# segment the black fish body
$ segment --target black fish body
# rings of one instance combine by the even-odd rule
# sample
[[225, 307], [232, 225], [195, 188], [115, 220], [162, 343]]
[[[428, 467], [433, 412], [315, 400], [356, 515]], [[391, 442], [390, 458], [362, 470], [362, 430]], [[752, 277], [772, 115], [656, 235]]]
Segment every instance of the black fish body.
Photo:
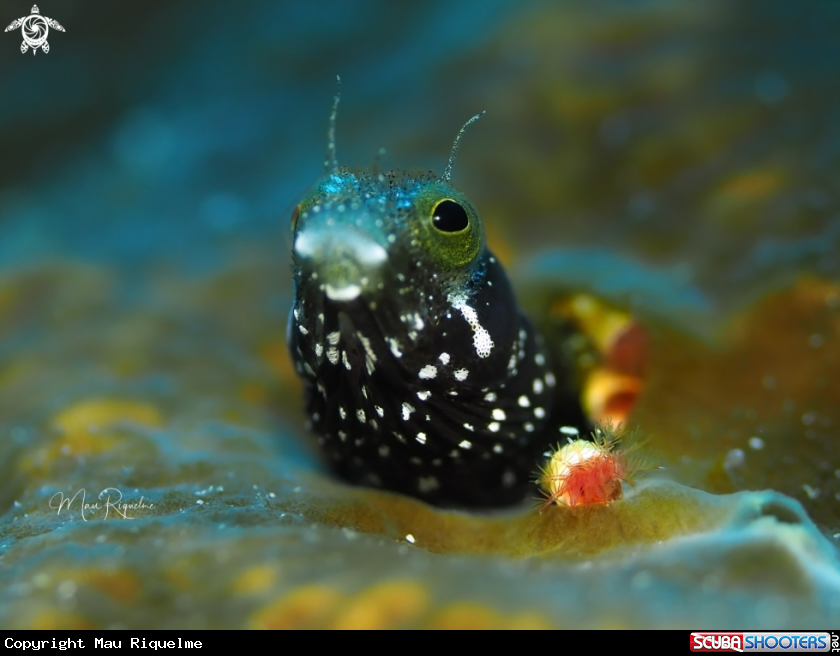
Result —
[[444, 178], [433, 174], [351, 172], [334, 166], [295, 210], [292, 218], [295, 299], [289, 322], [288, 344], [298, 372], [306, 385], [306, 411], [320, 444], [336, 472], [353, 483], [401, 492], [439, 505], [500, 506], [518, 502], [534, 490], [531, 479], [543, 452], [561, 438], [561, 425], [585, 433], [590, 427], [575, 390], [569, 388], [570, 372], [549, 361], [549, 355], [528, 319], [521, 313], [504, 269], [487, 247], [480, 216], [470, 201]]

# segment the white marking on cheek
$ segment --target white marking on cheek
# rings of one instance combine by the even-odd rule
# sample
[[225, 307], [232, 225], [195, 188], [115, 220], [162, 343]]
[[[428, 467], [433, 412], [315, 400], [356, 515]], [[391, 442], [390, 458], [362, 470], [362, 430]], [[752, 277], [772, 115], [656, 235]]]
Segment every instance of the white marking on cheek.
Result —
[[459, 310], [464, 318], [472, 328], [474, 349], [479, 357], [484, 358], [489, 357], [491, 349], [495, 346], [489, 332], [480, 324], [476, 310], [463, 302], [463, 300], [449, 298], [455, 309]]
[[497, 409], [499, 408], [493, 410], [491, 414], [493, 419], [497, 420], [502, 421], [506, 419], [506, 413], [501, 409]]
[[431, 396], [431, 392], [423, 390], [424, 391], [419, 391], [418, 390], [417, 395], [420, 400], [425, 401]]
[[425, 433], [420, 432], [422, 433], [418, 433], [415, 440], [421, 444], [425, 444], [426, 442], [426, 437]]
[[384, 409], [377, 405], [374, 408], [376, 412], [380, 417], [384, 417]]
[[429, 380], [435, 378], [437, 374], [437, 368], [431, 365], [426, 365], [420, 370], [418, 375], [420, 379], [425, 379]]
[[518, 398], [518, 405], [523, 408], [531, 406], [530, 405], [530, 401], [527, 396], [523, 395]]
[[357, 418], [359, 422], [364, 423], [366, 422], [366, 416], [364, 410], [359, 409], [356, 413]]
[[448, 365], [450, 361], [450, 356], [448, 353], [444, 352], [439, 357], [440, 362], [445, 365]]
[[488, 430], [495, 433], [499, 431], [500, 429], [500, 424], [497, 422], [491, 422], [488, 426]]
[[459, 381], [465, 381], [469, 375], [469, 371], [463, 368], [455, 371], [453, 376]]
[[541, 407], [537, 407], [535, 408], [534, 409], [534, 415], [539, 419], [540, 419], [544, 418], [546, 414], [544, 409]]

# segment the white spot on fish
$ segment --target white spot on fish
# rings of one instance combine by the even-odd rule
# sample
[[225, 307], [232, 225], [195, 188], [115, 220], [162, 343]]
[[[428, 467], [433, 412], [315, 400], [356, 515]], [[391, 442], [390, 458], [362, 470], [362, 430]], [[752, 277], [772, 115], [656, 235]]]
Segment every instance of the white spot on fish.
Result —
[[492, 432], [498, 432], [500, 429], [500, 424], [497, 422], [492, 422], [488, 425], [488, 429]]
[[534, 359], [535, 363], [539, 366], [543, 366], [545, 364], [545, 360], [544, 356], [540, 353], [537, 353], [534, 357]]
[[301, 334], [306, 335], [309, 333], [308, 329], [306, 329], [303, 325], [299, 325], [298, 327]]
[[389, 338], [389, 343], [390, 349], [393, 354], [397, 358], [401, 358], [403, 354], [400, 348], [399, 342], [394, 338]]
[[402, 403], [402, 417], [404, 421], [408, 420], [411, 413], [415, 411], [414, 407], [407, 403]]
[[381, 407], [377, 405], [373, 407], [377, 413], [380, 417], [384, 417], [384, 409]]
[[331, 347], [327, 349], [327, 357], [330, 363], [334, 365], [338, 364], [339, 354], [337, 347]]
[[315, 353], [317, 357], [321, 357], [324, 351], [323, 346], [322, 344], [318, 343], [315, 346]]
[[450, 355], [445, 352], [440, 354], [439, 359], [442, 364], [447, 365], [449, 364], [450, 360]]
[[524, 430], [527, 432], [533, 432], [535, 428], [533, 424], [529, 422], [528, 422], [523, 425]]
[[340, 339], [340, 331], [335, 331], [327, 334], [327, 339], [330, 345], [337, 345]]
[[497, 397], [496, 393], [492, 392], [488, 392], [484, 397], [484, 400], [492, 403], [496, 401]]
[[464, 423], [463, 426], [466, 429], [470, 431], [474, 432], [474, 428], [471, 424], [467, 423]]
[[345, 367], [348, 371], [351, 370], [351, 365], [349, 362], [345, 351], [342, 351], [341, 354], [342, 361]]
[[498, 454], [503, 452], [503, 448], [501, 444], [495, 444], [493, 447], [493, 451]]
[[556, 383], [556, 380], [553, 374], [549, 372], [545, 376], [545, 380], [546, 384], [550, 387], [554, 387]]
[[576, 436], [579, 435], [579, 431], [576, 427], [570, 426], [563, 426], [558, 430], [562, 433], [566, 435]]
[[493, 419], [500, 421], [506, 420], [506, 413], [501, 409], [497, 408], [492, 411], [491, 415]]
[[535, 394], [541, 394], [544, 388], [543, 381], [536, 377], [533, 381], [533, 390]]
[[341, 406], [339, 406], [339, 414], [342, 420], [346, 419], [346, 413], [345, 409]]
[[459, 381], [465, 381], [469, 375], [469, 371], [464, 368], [454, 371], [454, 377]]
[[360, 409], [356, 411], [356, 415], [359, 422], [364, 423], [366, 422], [366, 416], [364, 410]]
[[544, 408], [540, 407], [536, 407], [535, 409], [534, 407], [534, 415], [539, 419], [540, 419], [544, 418], [546, 414]]
[[438, 479], [434, 476], [430, 476], [428, 477], [422, 477], [418, 478], [418, 489], [421, 493], [425, 493], [433, 491], [439, 488], [439, 484]]
[[425, 401], [431, 396], [431, 392], [424, 390], [423, 391], [419, 391], [418, 390], [417, 395], [420, 400]]
[[466, 450], [471, 449], [472, 445], [472, 443], [468, 440], [463, 440], [457, 445], [461, 448], [466, 449]]
[[523, 395], [518, 398], [518, 405], [521, 407], [529, 407], [530, 405], [530, 401], [527, 396]]
[[422, 433], [418, 433], [415, 440], [421, 444], [425, 444], [426, 442], [426, 434], [421, 432]]
[[437, 374], [437, 368], [431, 365], [425, 365], [419, 372], [418, 376], [422, 379], [434, 379]]

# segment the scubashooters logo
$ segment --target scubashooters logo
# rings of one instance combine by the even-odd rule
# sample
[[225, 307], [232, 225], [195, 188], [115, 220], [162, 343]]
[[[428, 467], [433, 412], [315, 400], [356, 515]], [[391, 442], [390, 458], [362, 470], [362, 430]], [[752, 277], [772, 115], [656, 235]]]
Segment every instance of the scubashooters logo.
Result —
[[826, 652], [832, 650], [833, 641], [832, 636], [827, 632], [693, 632], [690, 636], [690, 651], [695, 652]]
[[55, 20], [41, 15], [37, 5], [33, 5], [31, 15], [19, 18], [13, 21], [4, 31], [9, 32], [20, 27], [23, 37], [23, 41], [21, 45], [21, 52], [25, 54], [31, 47], [34, 56], [39, 47], [44, 53], [48, 53], [50, 48], [47, 38], [50, 27], [61, 32], [65, 32], [65, 29]]

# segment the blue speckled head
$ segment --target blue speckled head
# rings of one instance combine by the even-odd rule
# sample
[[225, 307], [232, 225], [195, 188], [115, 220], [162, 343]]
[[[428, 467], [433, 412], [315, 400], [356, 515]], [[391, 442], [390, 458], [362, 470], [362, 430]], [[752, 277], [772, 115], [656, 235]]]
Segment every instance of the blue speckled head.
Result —
[[[472, 203], [445, 179], [432, 173], [356, 173], [329, 165], [327, 172], [292, 215], [295, 298], [289, 324], [288, 343], [298, 371], [307, 384], [306, 408], [312, 428], [337, 471], [352, 482], [395, 490], [441, 504], [494, 506], [520, 501], [532, 487], [529, 478], [542, 451], [558, 437], [546, 427], [558, 419], [555, 395], [556, 373], [529, 321], [520, 313], [505, 272], [486, 245], [481, 218]], [[570, 425], [584, 427], [587, 423], [575, 399], [562, 419]]]

